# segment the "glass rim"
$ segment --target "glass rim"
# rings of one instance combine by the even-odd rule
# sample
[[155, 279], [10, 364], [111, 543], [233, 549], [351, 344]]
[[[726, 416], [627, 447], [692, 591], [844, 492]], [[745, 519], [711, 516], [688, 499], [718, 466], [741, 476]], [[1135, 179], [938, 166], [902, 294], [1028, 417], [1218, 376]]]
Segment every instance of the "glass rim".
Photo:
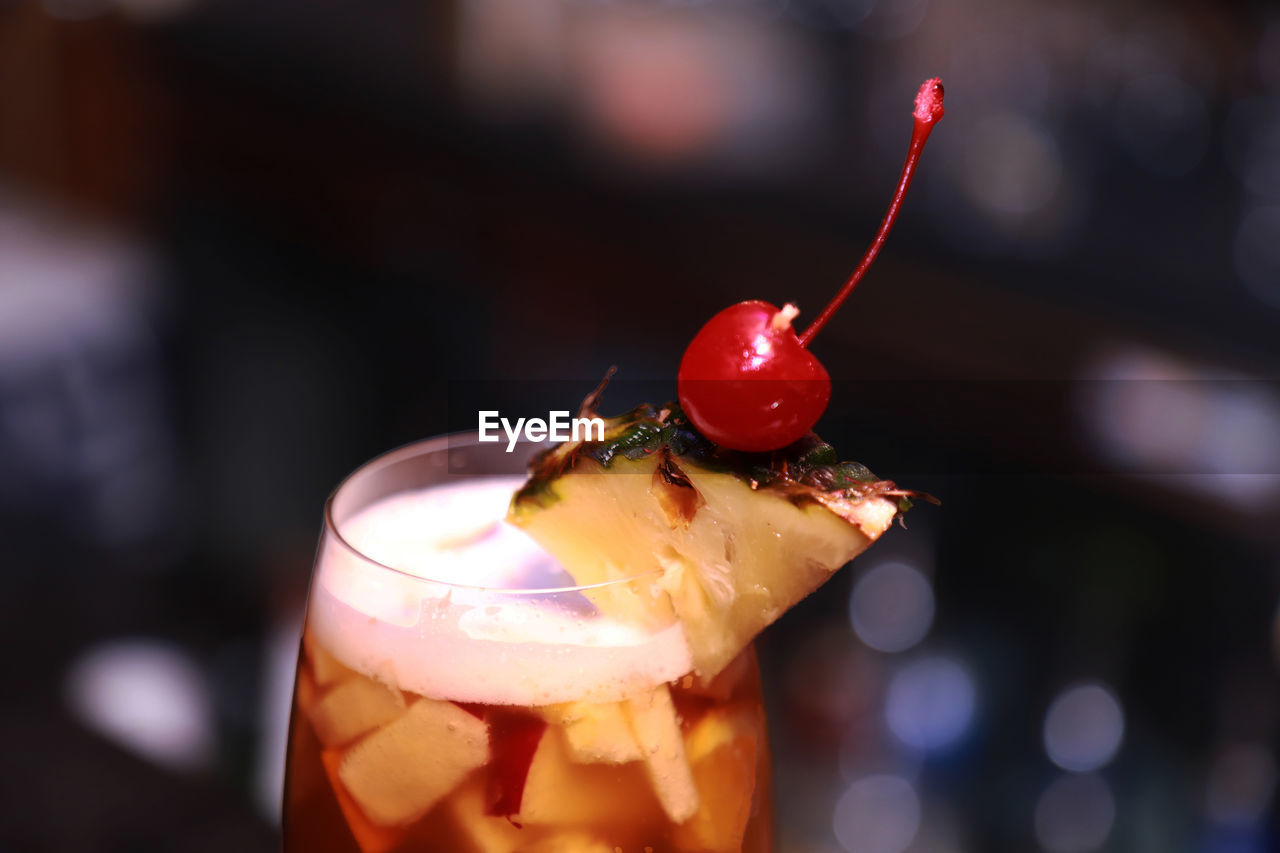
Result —
[[[405, 577], [417, 582], [452, 589], [512, 596], [538, 596], [577, 593], [628, 584], [640, 579], [661, 575], [661, 570], [657, 569], [595, 583], [554, 587], [518, 587], [512, 588], [458, 583], [430, 578], [380, 561], [366, 553], [346, 538], [334, 517], [334, 503], [342, 492], [354, 479], [405, 459], [458, 449], [478, 448], [491, 443], [479, 441], [478, 436], [470, 432], [454, 432], [412, 441], [383, 452], [363, 462], [343, 477], [324, 501], [323, 520], [325, 532], [348, 553], [367, 565]], [[537, 443], [521, 438], [516, 446], [525, 447]], [[493, 444], [496, 450], [501, 448], [501, 442]]]

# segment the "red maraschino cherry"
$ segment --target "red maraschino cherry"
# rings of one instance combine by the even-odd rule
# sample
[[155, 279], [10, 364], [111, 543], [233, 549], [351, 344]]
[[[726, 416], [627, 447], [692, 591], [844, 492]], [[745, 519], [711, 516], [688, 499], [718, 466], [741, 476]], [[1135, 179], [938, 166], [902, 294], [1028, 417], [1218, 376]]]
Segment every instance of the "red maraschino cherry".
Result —
[[942, 81], [936, 77], [923, 83], [916, 97], [910, 146], [895, 193], [874, 240], [841, 290], [800, 336], [791, 325], [799, 310], [789, 303], [780, 309], [765, 301], [743, 301], [718, 313], [698, 332], [684, 354], [678, 373], [678, 397], [686, 415], [703, 434], [718, 444], [736, 450], [758, 452], [783, 448], [807, 434], [824, 412], [831, 394], [830, 375], [806, 347], [850, 295], [878, 254], [897, 217], [929, 133], [944, 114]]

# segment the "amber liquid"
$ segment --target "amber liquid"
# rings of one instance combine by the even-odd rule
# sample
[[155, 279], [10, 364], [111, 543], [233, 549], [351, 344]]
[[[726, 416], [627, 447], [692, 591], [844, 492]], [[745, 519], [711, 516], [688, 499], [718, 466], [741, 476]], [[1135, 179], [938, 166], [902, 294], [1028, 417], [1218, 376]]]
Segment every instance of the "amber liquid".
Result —
[[768, 853], [772, 848], [770, 761], [755, 656], [750, 648], [708, 684], [691, 676], [625, 701], [521, 708], [457, 703], [402, 691], [343, 666], [307, 633], [300, 656], [291, 724], [283, 816], [285, 853], [408, 853], [413, 850], [473, 853]]

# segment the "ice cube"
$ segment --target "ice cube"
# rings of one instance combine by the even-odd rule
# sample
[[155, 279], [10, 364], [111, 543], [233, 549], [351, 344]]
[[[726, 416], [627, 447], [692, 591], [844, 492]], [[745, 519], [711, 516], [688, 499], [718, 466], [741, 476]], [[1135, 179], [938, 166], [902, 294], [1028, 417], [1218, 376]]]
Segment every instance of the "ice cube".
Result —
[[393, 720], [405, 711], [405, 700], [400, 692], [373, 680], [361, 677], [341, 682], [308, 706], [304, 705], [318, 737], [326, 747], [342, 746]]
[[406, 712], [391, 722], [368, 735], [346, 751], [339, 770], [342, 783], [367, 816], [379, 826], [393, 826], [411, 821], [429, 811], [473, 770], [484, 765], [489, 759], [488, 732], [484, 722], [451, 702], [421, 698], [410, 705]]
[[693, 728], [686, 739], [686, 750], [700, 797], [700, 806], [692, 818], [677, 828], [674, 837], [680, 848], [708, 853], [736, 853], [742, 849], [743, 837], [750, 815], [756, 779], [757, 752], [764, 722], [758, 712], [717, 708], [707, 713]]
[[628, 700], [626, 704], [633, 733], [641, 749], [653, 789], [664, 810], [673, 822], [680, 823], [690, 818], [698, 810], [699, 796], [685, 752], [684, 743], [669, 688], [664, 684], [646, 693]]

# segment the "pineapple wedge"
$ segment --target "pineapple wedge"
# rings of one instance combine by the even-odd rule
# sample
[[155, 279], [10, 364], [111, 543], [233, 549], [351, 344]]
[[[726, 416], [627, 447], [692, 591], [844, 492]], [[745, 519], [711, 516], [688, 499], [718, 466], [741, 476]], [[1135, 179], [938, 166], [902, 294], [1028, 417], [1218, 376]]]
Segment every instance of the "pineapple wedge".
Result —
[[640, 622], [670, 620], [670, 609], [683, 625], [697, 674], [709, 679], [726, 666], [763, 629], [881, 536], [908, 503], [905, 492], [855, 463], [838, 463], [833, 450], [813, 436], [774, 454], [743, 454], [719, 448], [697, 433], [673, 403], [658, 411], [647, 405], [607, 422], [604, 441], [564, 443], [534, 459], [530, 479], [514, 498], [508, 516], [550, 552], [583, 585], [636, 577], [637, 582], [591, 594], [596, 605], [618, 618]]

